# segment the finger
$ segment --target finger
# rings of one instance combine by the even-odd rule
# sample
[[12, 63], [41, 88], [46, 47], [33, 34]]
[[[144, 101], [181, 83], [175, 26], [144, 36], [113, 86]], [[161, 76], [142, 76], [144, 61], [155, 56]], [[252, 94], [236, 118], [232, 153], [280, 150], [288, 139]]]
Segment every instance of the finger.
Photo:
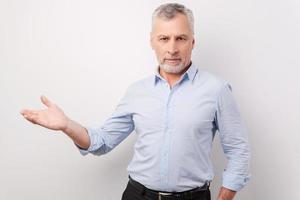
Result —
[[29, 121], [35, 124], [37, 123], [38, 119], [38, 114], [36, 113], [30, 113], [22, 115]]
[[19, 112], [24, 116], [25, 115], [39, 114], [37, 113], [40, 111], [35, 110], [24, 109]]
[[22, 109], [20, 112], [20, 114], [24, 115], [27, 111], [26, 109]]
[[20, 114], [24, 115], [23, 116], [27, 114], [29, 111], [28, 109], [22, 109], [20, 112]]
[[48, 107], [50, 107], [52, 104], [52, 102], [47, 98], [43, 95], [42, 94], [41, 99], [42, 103]]

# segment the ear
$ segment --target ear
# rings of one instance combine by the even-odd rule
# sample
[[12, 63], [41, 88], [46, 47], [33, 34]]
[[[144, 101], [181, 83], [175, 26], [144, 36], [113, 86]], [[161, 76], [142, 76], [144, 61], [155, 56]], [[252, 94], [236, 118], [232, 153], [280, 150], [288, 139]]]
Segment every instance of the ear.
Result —
[[193, 36], [192, 44], [192, 48], [194, 48], [195, 42], [195, 38]]
[[154, 49], [153, 35], [152, 31], [151, 33], [150, 31], [150, 44], [152, 49]]

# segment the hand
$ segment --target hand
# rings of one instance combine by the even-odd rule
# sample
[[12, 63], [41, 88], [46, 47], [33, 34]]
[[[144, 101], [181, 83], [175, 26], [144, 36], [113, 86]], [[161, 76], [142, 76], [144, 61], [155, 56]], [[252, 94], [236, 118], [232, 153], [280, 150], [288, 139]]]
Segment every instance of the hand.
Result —
[[224, 187], [221, 187], [217, 200], [233, 200], [234, 197], [236, 193], [236, 191], [231, 190]]
[[47, 106], [47, 108], [43, 110], [33, 110], [25, 109], [20, 112], [26, 119], [34, 124], [37, 124], [46, 128], [54, 130], [60, 130], [64, 131], [67, 128], [69, 120], [68, 118], [60, 108], [49, 100], [44, 96], [42, 94], [41, 99], [42, 103]]

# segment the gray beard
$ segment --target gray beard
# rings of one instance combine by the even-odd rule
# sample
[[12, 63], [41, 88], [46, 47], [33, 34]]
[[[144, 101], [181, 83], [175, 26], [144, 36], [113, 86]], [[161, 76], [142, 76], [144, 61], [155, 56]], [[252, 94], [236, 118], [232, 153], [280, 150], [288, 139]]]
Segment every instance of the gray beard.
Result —
[[179, 65], [173, 66], [165, 64], [161, 64], [159, 65], [162, 70], [167, 73], [171, 73], [175, 74], [179, 73], [185, 69], [185, 66], [183, 62], [182, 61]]

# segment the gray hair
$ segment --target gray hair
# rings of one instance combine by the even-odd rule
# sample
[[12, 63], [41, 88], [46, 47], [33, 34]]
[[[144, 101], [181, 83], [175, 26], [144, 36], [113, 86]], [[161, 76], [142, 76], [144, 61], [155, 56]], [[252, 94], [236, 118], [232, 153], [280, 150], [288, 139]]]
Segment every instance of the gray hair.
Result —
[[155, 18], [159, 17], [168, 20], [173, 18], [179, 13], [184, 14], [187, 18], [192, 32], [194, 35], [194, 17], [192, 11], [184, 6], [184, 5], [176, 3], [168, 3], [160, 5], [158, 8], [156, 8], [152, 15], [152, 29], [153, 29]]

